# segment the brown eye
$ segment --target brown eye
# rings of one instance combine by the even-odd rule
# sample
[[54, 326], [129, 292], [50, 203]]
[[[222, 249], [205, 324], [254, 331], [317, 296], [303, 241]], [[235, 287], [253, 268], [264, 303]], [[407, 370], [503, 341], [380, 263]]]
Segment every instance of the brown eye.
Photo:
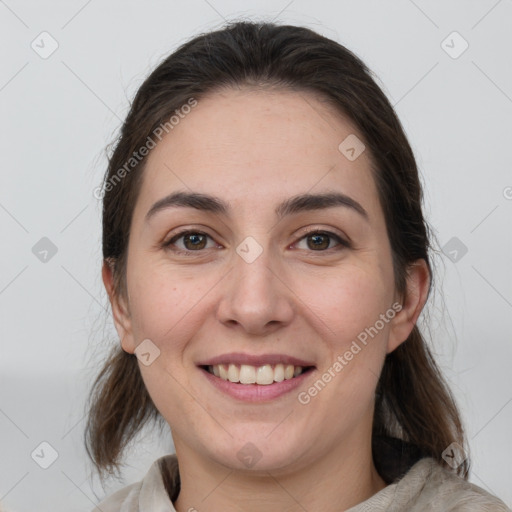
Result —
[[187, 249], [195, 250], [204, 248], [206, 244], [206, 235], [194, 233], [183, 236], [184, 244]]
[[332, 240], [336, 241], [338, 246], [343, 246], [337, 248], [339, 249], [343, 247], [350, 247], [349, 243], [347, 242], [337, 235], [331, 232], [321, 231], [312, 231], [300, 239], [300, 241], [305, 240], [307, 245], [306, 249], [312, 250], [318, 252], [322, 252], [328, 249], [335, 248], [336, 246], [331, 245]]
[[310, 235], [307, 237], [308, 241], [308, 247], [312, 249], [328, 249], [330, 241], [328, 235], [320, 233], [317, 234]]
[[[205, 233], [197, 231], [184, 231], [171, 238], [168, 242], [164, 243], [164, 248], [169, 248], [178, 253], [194, 252], [198, 252], [206, 248], [207, 241], [212, 238]], [[181, 241], [181, 245], [176, 243]], [[176, 248], [171, 247], [176, 245]]]

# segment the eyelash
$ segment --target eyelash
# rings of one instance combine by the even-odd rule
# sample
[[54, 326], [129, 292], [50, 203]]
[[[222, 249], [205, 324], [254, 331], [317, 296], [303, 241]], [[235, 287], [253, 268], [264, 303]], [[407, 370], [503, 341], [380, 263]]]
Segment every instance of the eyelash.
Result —
[[[205, 249], [195, 251], [193, 250], [171, 249], [171, 245], [184, 236], [191, 234], [205, 236], [213, 240], [208, 234], [197, 230], [183, 230], [161, 245], [163, 248], [172, 250], [176, 254], [189, 256], [194, 254], [203, 252]], [[298, 241], [300, 241], [314, 234], [324, 235], [334, 239], [338, 242], [341, 247], [337, 248], [336, 247], [317, 251], [311, 250], [311, 252], [328, 252], [334, 249], [335, 251], [340, 250], [347, 249], [352, 247], [351, 243], [342, 238], [338, 235], [332, 232], [323, 230], [314, 229], [304, 234]]]

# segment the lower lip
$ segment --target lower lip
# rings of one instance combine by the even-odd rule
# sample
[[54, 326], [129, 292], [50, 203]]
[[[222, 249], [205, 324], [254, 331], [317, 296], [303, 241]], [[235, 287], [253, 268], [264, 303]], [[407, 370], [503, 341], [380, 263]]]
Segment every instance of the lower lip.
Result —
[[233, 383], [222, 379], [208, 372], [206, 369], [199, 368], [206, 377], [216, 388], [232, 397], [243, 401], [254, 402], [261, 402], [273, 400], [286, 394], [299, 387], [315, 370], [311, 369], [294, 378], [267, 385]]

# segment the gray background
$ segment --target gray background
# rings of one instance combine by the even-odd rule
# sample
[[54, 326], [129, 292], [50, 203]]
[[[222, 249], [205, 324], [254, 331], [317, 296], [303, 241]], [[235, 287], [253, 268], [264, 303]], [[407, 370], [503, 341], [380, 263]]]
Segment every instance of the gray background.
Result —
[[[93, 474], [83, 446], [84, 399], [108, 341], [115, 339], [100, 278], [100, 204], [93, 194], [105, 168], [104, 148], [113, 138], [127, 110], [128, 101], [152, 68], [168, 53], [194, 34], [221, 26], [226, 18], [255, 17], [308, 26], [346, 45], [368, 64], [395, 106], [415, 152], [425, 185], [425, 212], [438, 237], [437, 289], [420, 321], [431, 325], [432, 347], [463, 411], [474, 465], [470, 480], [512, 504], [512, 437], [512, 381], [510, 372], [512, 319], [512, 182], [511, 161], [512, 67], [512, 0], [450, 1], [281, 1], [239, 2], [226, 0], [156, 1], [0, 1], [0, 38], [2, 57], [0, 72], [1, 149], [0, 220], [2, 239], [0, 286], [0, 500], [15, 511], [88, 511], [106, 493], [139, 479], [154, 459], [173, 448], [170, 436], [145, 430], [128, 458], [123, 481], [108, 481], [105, 492]], [[48, 442], [59, 456], [47, 470], [39, 467], [52, 461], [52, 450], [41, 442]], [[45, 256], [46, 236], [58, 251]], [[51, 49], [52, 39], [59, 45], [52, 55], [42, 58]]]

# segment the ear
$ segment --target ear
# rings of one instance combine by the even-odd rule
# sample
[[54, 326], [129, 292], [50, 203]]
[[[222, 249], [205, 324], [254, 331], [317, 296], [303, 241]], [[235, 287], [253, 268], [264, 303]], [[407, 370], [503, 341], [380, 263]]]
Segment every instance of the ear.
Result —
[[102, 270], [102, 279], [109, 298], [112, 310], [115, 327], [121, 342], [121, 346], [124, 351], [130, 353], [134, 353], [135, 347], [129, 310], [125, 301], [117, 292], [114, 285], [113, 264], [104, 260]]
[[414, 327], [427, 299], [430, 282], [430, 275], [426, 261], [424, 259], [420, 259], [409, 266], [408, 272], [405, 298], [402, 304], [402, 308], [395, 316], [391, 322], [391, 327], [387, 347], [387, 353], [391, 353], [402, 343], [406, 340]]

